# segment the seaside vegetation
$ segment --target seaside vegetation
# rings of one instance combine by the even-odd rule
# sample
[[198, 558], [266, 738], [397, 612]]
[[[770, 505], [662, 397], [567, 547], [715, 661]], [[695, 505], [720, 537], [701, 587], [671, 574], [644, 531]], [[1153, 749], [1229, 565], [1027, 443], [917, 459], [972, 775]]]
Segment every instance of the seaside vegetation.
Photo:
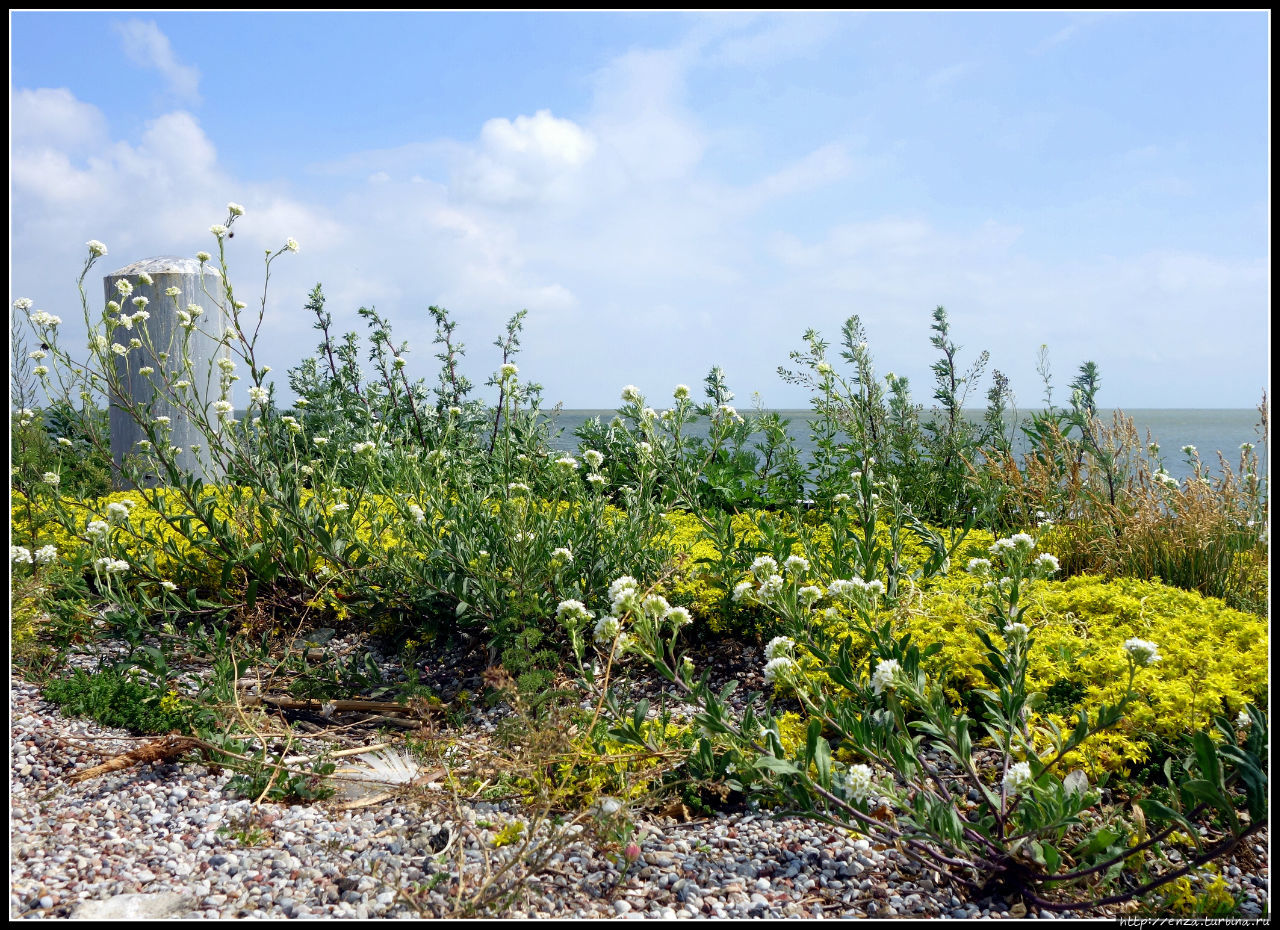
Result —
[[[1119, 412], [1107, 423], [1096, 412], [1101, 373], [1085, 361], [1059, 408], [1043, 352], [1044, 410], [1019, 424], [1008, 378], [993, 370], [980, 423], [961, 415], [989, 365], [985, 351], [964, 365], [943, 307], [932, 312], [933, 408], [916, 403], [906, 377], [877, 375], [863, 321], [848, 319], [837, 351], [812, 329], [779, 375], [812, 392], [812, 456], [803, 458], [779, 413], [738, 410], [722, 369], [712, 368], [697, 391], [679, 384], [661, 411], [627, 385], [614, 419], [583, 424], [574, 453], [554, 450], [540, 385], [520, 378], [521, 310], [498, 337], [490, 405], [460, 371], [465, 349], [450, 313], [433, 306], [438, 380], [409, 380], [409, 348], [373, 308], [358, 309], [368, 333], [336, 335], [320, 284], [304, 303], [320, 337], [315, 353], [286, 374], [297, 401], [282, 409], [259, 352], [256, 322], [229, 281], [226, 240], [244, 210], [232, 204], [203, 263], [207, 298], [224, 315], [226, 355], [197, 371], [190, 340], [213, 329], [198, 305], [150, 306], [127, 279], [101, 311], [91, 309], [84, 282], [107, 247], [93, 240], [78, 280], [88, 344], [82, 356], [60, 342], [60, 318], [17, 299], [11, 341], [11, 601], [15, 659], [66, 710], [146, 733], [187, 733], [259, 801], [322, 798], [332, 762], [297, 771], [244, 732], [239, 680], [253, 665], [273, 666], [301, 696], [420, 696], [415, 661], [465, 642], [487, 651], [484, 696], [513, 708], [511, 745], [527, 747], [502, 786], [560, 813], [608, 808], [601, 836], [630, 850], [626, 810], [678, 802], [704, 811], [748, 802], [849, 828], [928, 863], [974, 895], [1003, 894], [1041, 910], [1077, 910], [1144, 897], [1175, 914], [1198, 912], [1191, 881], [1267, 823], [1268, 569], [1267, 400], [1260, 405], [1259, 439], [1212, 472], [1188, 446], [1189, 478], [1171, 478], [1157, 445]], [[314, 667], [289, 657], [292, 641], [324, 626], [368, 636], [403, 658], [405, 682], [383, 682], [373, 663]], [[723, 642], [757, 644], [764, 687], [739, 712], [702, 659]], [[164, 407], [197, 425], [208, 479], [180, 468]], [[146, 437], [120, 465], [111, 459], [105, 400], [127, 412]], [[124, 655], [66, 678], [60, 658], [106, 639], [125, 643]], [[163, 312], [178, 320], [178, 337], [154, 345], [147, 320]], [[627, 681], [665, 682], [667, 703], [631, 699]], [[236, 420], [231, 389], [247, 374], [249, 414]], [[154, 397], [130, 396], [127, 372], [153, 377]], [[266, 254], [265, 276], [295, 243]], [[1014, 430], [1023, 431], [1028, 451], [1014, 454]]]

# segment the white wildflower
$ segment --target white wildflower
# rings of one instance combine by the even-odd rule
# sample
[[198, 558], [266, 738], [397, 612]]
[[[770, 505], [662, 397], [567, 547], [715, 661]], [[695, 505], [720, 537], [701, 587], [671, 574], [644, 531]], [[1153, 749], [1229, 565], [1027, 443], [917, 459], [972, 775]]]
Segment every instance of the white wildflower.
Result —
[[1054, 555], [1047, 553], [1043, 553], [1036, 558], [1035, 563], [1039, 568], [1047, 574], [1052, 574], [1059, 571], [1060, 565], [1059, 561]]
[[872, 779], [873, 775], [871, 768], [864, 764], [855, 764], [850, 767], [846, 777], [846, 787], [853, 799], [857, 801], [865, 801], [870, 795], [873, 785]]
[[810, 585], [800, 587], [797, 593], [797, 597], [801, 604], [807, 607], [812, 605], [822, 598], [823, 592], [821, 587]]
[[780, 656], [767, 662], [765, 666], [763, 676], [766, 683], [777, 682], [783, 684], [792, 682], [799, 667], [793, 659], [786, 656]]
[[620, 631], [620, 622], [616, 617], [607, 615], [600, 618], [597, 622], [594, 629], [594, 640], [598, 643], [606, 643], [610, 642], [617, 636]]
[[20, 564], [32, 564], [33, 560], [31, 551], [25, 547], [11, 545], [10, 550], [10, 554], [11, 562], [16, 562]]
[[569, 622], [587, 623], [594, 618], [594, 614], [586, 608], [582, 601], [574, 599], [567, 599], [560, 602], [556, 611], [556, 620], [562, 623]]
[[1123, 648], [1137, 666], [1142, 667], [1153, 665], [1159, 662], [1161, 658], [1158, 652], [1158, 647], [1154, 643], [1135, 637], [1125, 641]]
[[1010, 537], [1009, 540], [1015, 549], [1024, 553], [1029, 552], [1035, 547], [1035, 541], [1033, 537], [1025, 533], [1017, 533]]
[[765, 653], [766, 659], [774, 659], [783, 656], [790, 656], [795, 646], [795, 641], [789, 637], [782, 636], [772, 638], [765, 648]]
[[759, 580], [763, 580], [768, 577], [777, 573], [778, 569], [776, 561], [770, 556], [765, 555], [756, 558], [753, 562], [751, 568], [752, 573]]
[[61, 318], [57, 316], [41, 310], [30, 314], [29, 318], [32, 324], [39, 327], [53, 328], [62, 323]]
[[101, 257], [108, 254], [106, 245], [100, 241], [91, 239], [86, 244], [88, 248], [90, 255], [94, 257]]
[[802, 575], [808, 572], [810, 567], [808, 560], [798, 555], [793, 554], [787, 557], [783, 564], [783, 570], [790, 574], [797, 574]]
[[1012, 764], [1005, 775], [1003, 781], [1005, 789], [1010, 793], [1019, 793], [1032, 786], [1033, 780], [1030, 763], [1024, 761]]
[[692, 616], [687, 608], [678, 607], [671, 607], [667, 612], [664, 619], [671, 622], [673, 629], [679, 629], [686, 625], [692, 623]]
[[896, 659], [884, 659], [878, 663], [871, 680], [872, 689], [874, 694], [879, 695], [887, 687], [892, 688], [896, 677], [901, 671], [900, 665]]
[[35, 561], [42, 564], [54, 561], [57, 557], [57, 548], [53, 545], [46, 545], [37, 549], [34, 554]]

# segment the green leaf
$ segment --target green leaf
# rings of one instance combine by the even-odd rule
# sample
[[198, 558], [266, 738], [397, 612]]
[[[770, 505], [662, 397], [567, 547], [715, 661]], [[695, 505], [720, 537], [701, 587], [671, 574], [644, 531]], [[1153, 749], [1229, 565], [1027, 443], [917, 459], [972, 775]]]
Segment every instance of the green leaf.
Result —
[[792, 763], [776, 757], [767, 755], [758, 757], [754, 763], [756, 768], [774, 772], [780, 774], [793, 775], [797, 775], [801, 774], [799, 769]]

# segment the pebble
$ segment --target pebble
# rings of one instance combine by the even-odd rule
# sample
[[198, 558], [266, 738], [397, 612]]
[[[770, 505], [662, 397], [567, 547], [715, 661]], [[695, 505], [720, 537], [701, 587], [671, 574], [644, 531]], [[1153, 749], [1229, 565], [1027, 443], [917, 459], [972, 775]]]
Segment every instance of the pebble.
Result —
[[[519, 844], [494, 847], [496, 832], [521, 813], [513, 802], [454, 802], [443, 791], [440, 806], [391, 800], [344, 812], [329, 804], [254, 806], [226, 790], [232, 772], [213, 773], [198, 763], [131, 768], [72, 785], [66, 775], [136, 746], [137, 740], [87, 720], [65, 719], [30, 684], [15, 679], [11, 689], [11, 918], [70, 918], [82, 904], [133, 895], [141, 908], [180, 900], [186, 917], [202, 919], [440, 917], [454, 914], [459, 848], [465, 855], [463, 885], [469, 892], [498, 870]], [[635, 818], [643, 857], [623, 876], [609, 847], [595, 840], [591, 830], [564, 830], [552, 869], [522, 877], [509, 911], [488, 917], [623, 918], [949, 917], [956, 919], [1007, 917], [1015, 910], [1005, 901], [971, 901], [897, 853], [813, 822], [748, 810], [682, 823]], [[1243, 915], [1269, 911], [1267, 867], [1251, 872], [1228, 862], [1222, 871], [1244, 898]], [[1249, 841], [1256, 860], [1268, 861], [1268, 835], [1264, 832]], [[495, 709], [476, 708], [475, 717], [492, 728], [502, 719]]]

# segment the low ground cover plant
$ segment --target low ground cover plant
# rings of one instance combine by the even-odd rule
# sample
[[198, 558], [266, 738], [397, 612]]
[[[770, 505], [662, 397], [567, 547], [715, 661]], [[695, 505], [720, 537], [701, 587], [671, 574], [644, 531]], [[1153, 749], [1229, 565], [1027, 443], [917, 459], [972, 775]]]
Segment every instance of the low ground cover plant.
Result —
[[[980, 424], [961, 415], [990, 361], [985, 352], [965, 366], [942, 307], [933, 312], [934, 409], [927, 415], [903, 377], [877, 375], [861, 320], [848, 320], [838, 358], [812, 330], [782, 376], [812, 388], [812, 457], [805, 462], [778, 414], [736, 409], [722, 369], [713, 368], [696, 392], [679, 384], [661, 412], [628, 385], [615, 418], [581, 427], [576, 452], [553, 450], [539, 388], [516, 365], [526, 315], [516, 313], [498, 338], [493, 405], [475, 398], [455, 320], [435, 306], [438, 381], [409, 380], [410, 349], [372, 307], [358, 310], [368, 334], [337, 336], [319, 284], [306, 299], [321, 342], [287, 377], [298, 400], [280, 408], [256, 341], [266, 297], [255, 321], [229, 279], [226, 242], [241, 207], [212, 229], [218, 254], [200, 253], [208, 301], [230, 324], [219, 330], [206, 306], [135, 296], [151, 279], [123, 280], [101, 313], [91, 309], [83, 284], [106, 248], [94, 240], [78, 280], [89, 341], [83, 358], [60, 343], [60, 318], [19, 299], [13, 336], [11, 551], [25, 649], [45, 649], [51, 697], [73, 710], [150, 732], [183, 732], [240, 776], [240, 789], [261, 800], [318, 797], [333, 766], [320, 756], [299, 769], [249, 737], [260, 724], [241, 706], [237, 682], [252, 667], [272, 666], [295, 695], [329, 701], [345, 690], [422, 700], [420, 658], [467, 641], [485, 651], [487, 698], [515, 707], [523, 744], [542, 746], [549, 758], [501, 778], [505, 790], [536, 794], [547, 812], [673, 796], [702, 809], [748, 800], [856, 829], [930, 864], [976, 894], [1008, 894], [1044, 910], [1099, 905], [1157, 891], [1174, 911], [1201, 906], [1184, 880], [1266, 824], [1268, 494], [1263, 441], [1211, 476], [1192, 449], [1193, 477], [1175, 482], [1122, 416], [1106, 426], [1096, 414], [1097, 366], [1082, 364], [1068, 408], [1047, 407], [1022, 428], [1031, 451], [1014, 456], [1011, 386], [994, 371]], [[725, 638], [764, 644], [764, 689], [738, 713], [700, 665], [699, 650]], [[288, 643], [328, 626], [368, 635], [402, 657], [405, 680], [390, 683], [367, 656], [317, 664]], [[58, 681], [54, 656], [109, 636], [128, 644], [124, 658]], [[120, 464], [111, 459], [103, 402], [127, 412], [145, 436]], [[662, 679], [673, 706], [629, 701], [629, 678]], [[192, 339], [219, 333], [223, 348], [198, 371]], [[195, 423], [200, 439], [184, 451], [170, 443], [176, 417]], [[148, 322], [159, 313], [177, 322], [172, 341], [154, 343]], [[1181, 835], [1193, 846], [1174, 868], [1159, 853]], [[249, 411], [237, 420], [232, 385], [247, 374]], [[266, 256], [265, 271], [299, 247], [291, 240]], [[153, 394], [130, 393], [128, 375], [149, 377]], [[179, 465], [184, 452], [204, 460], [205, 476]], [[182, 671], [194, 656], [213, 668], [210, 676]]]

